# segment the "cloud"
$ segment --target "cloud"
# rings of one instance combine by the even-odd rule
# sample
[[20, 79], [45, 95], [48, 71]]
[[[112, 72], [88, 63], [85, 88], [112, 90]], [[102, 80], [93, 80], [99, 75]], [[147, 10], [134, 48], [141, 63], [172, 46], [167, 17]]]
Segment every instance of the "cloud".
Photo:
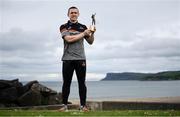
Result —
[[180, 57], [180, 30], [180, 26], [177, 22], [176, 24], [170, 24], [164, 27], [158, 27], [157, 29], [153, 29], [140, 32], [135, 32], [131, 37], [127, 35], [127, 38], [131, 38], [132, 39], [125, 40], [120, 37], [120, 36], [116, 38], [112, 36], [112, 38], [111, 39], [109, 35], [104, 34], [104, 37], [96, 37], [96, 39], [94, 45], [91, 49], [89, 49], [87, 53], [89, 54], [88, 56], [92, 59], [115, 59], [120, 58], [118, 59], [125, 58], [129, 59], [133, 58], [137, 58], [156, 57]]
[[174, 23], [176, 24], [171, 24], [161, 27], [160, 27], [156, 29], [147, 31], [143, 31], [139, 33], [136, 33], [137, 42], [132, 45], [132, 47], [133, 49], [138, 51], [141, 52], [142, 56], [153, 57], [176, 57], [176, 56], [180, 57], [180, 52], [178, 51], [180, 48], [180, 23]]
[[1, 60], [1, 66], [4, 66], [0, 69], [6, 70], [4, 71], [8, 72], [8, 70], [18, 71], [27, 72], [33, 71], [31, 72], [40, 71], [44, 72], [53, 71], [57, 71], [55, 68], [59, 67], [55, 64], [59, 64], [60, 58], [58, 52], [60, 46], [58, 43], [59, 40], [50, 36], [48, 33], [34, 32], [26, 32], [20, 29], [13, 29], [9, 32], [1, 33], [1, 39], [0, 37], [1, 43], [0, 42]]

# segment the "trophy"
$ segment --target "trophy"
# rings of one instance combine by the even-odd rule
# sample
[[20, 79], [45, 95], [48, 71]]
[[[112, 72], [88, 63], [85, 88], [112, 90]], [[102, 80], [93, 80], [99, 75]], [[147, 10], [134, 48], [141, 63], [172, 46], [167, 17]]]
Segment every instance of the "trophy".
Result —
[[96, 20], [95, 22], [95, 18], [96, 12], [94, 15], [93, 13], [91, 17], [92, 19], [92, 25], [90, 26], [90, 30], [93, 32], [95, 32], [96, 29], [95, 28]]

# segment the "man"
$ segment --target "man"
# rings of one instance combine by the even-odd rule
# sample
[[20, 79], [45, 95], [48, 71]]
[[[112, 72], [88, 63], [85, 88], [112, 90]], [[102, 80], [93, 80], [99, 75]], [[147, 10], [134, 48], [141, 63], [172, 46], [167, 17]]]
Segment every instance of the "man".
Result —
[[[86, 106], [86, 98], [87, 90], [85, 82], [86, 78], [86, 60], [84, 48], [84, 38], [89, 44], [93, 44], [94, 38], [94, 34], [95, 30], [92, 30], [92, 25], [91, 28], [90, 26], [91, 30], [86, 27], [85, 25], [81, 24], [78, 22], [79, 12], [78, 8], [73, 6], [68, 9], [68, 13], [69, 21], [66, 23], [60, 26], [60, 30], [62, 37], [64, 41], [64, 50], [62, 58], [63, 64], [62, 72], [63, 74], [63, 80], [62, 93], [63, 107], [58, 111], [65, 111], [69, 108], [67, 106], [69, 94], [70, 92], [70, 87], [72, 79], [73, 73], [75, 70], [77, 78], [79, 88], [80, 104], [80, 110], [84, 111], [88, 111], [87, 107]], [[96, 28], [94, 27], [93, 27], [94, 29]]]

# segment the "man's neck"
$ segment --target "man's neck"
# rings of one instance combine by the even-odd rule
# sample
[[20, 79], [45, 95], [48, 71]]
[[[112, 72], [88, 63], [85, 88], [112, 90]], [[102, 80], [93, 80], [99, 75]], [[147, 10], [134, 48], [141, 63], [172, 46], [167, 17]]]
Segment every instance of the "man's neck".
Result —
[[78, 21], [77, 20], [71, 21], [73, 20], [68, 20], [72, 23], [77, 23]]

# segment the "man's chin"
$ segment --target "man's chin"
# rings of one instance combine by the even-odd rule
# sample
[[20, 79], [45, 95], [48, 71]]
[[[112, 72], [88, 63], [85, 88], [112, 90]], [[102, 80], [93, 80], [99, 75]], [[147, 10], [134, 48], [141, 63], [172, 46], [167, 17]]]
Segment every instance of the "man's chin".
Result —
[[77, 17], [72, 17], [71, 20], [77, 20]]
[[77, 22], [77, 19], [71, 19], [72, 22]]

